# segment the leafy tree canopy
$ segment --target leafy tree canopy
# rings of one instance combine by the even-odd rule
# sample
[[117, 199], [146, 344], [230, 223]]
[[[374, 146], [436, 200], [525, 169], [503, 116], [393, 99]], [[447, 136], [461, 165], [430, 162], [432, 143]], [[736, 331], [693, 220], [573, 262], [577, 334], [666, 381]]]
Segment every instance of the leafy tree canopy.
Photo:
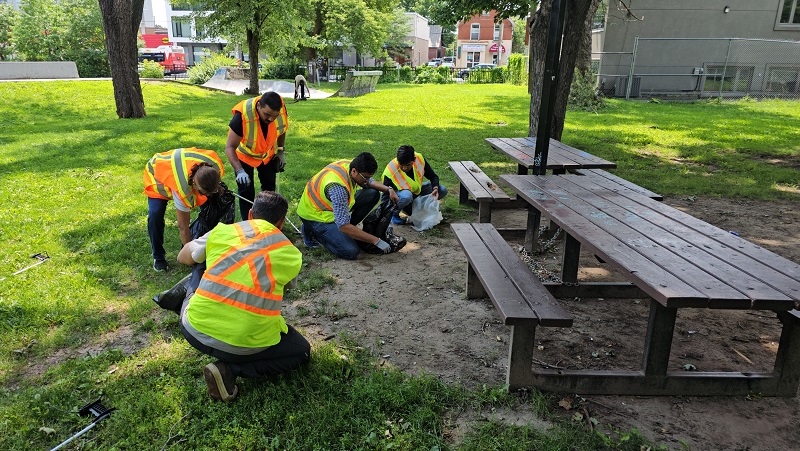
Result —
[[11, 4], [5, 3], [0, 3], [0, 61], [4, 61], [8, 59], [14, 51], [12, 42], [13, 30], [18, 18], [18, 12]]

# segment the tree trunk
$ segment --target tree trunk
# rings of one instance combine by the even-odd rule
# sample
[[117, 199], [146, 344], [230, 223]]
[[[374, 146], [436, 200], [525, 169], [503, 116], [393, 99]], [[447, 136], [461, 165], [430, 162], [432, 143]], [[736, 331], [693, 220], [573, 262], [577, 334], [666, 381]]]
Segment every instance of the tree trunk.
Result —
[[117, 112], [118, 118], [141, 118], [146, 116], [143, 97], [138, 72], [138, 62], [137, 39], [138, 28], [142, 18], [144, 0], [98, 0], [102, 17], [112, 77]]
[[[317, 75], [318, 63], [317, 59], [318, 55], [317, 49], [312, 47], [305, 48], [307, 63], [311, 65], [314, 69], [313, 73], [309, 73], [309, 82], [312, 83], [319, 82]], [[321, 36], [322, 34], [323, 26], [321, 4], [318, 3], [315, 12], [314, 26], [309, 36]]]
[[551, 138], [561, 140], [564, 126], [568, 97], [573, 79], [577, 58], [585, 41], [586, 31], [585, 25], [590, 4], [594, 0], [568, 0], [567, 7], [567, 14], [559, 70], [559, 76], [556, 100], [554, 105], [553, 120], [551, 128]]
[[591, 0], [584, 25], [584, 29], [583, 40], [579, 49], [576, 64], [576, 70], [578, 70], [584, 75], [591, 69], [592, 53], [592, 29], [594, 17], [599, 6], [602, 0]]
[[538, 128], [539, 115], [539, 111], [541, 103], [542, 79], [543, 78], [548, 29], [552, 4], [552, 0], [541, 0], [539, 9], [534, 13], [529, 38], [529, 92], [531, 96], [529, 118], [529, 129], [528, 136], [536, 136]]
[[247, 93], [254, 95], [259, 95], [258, 69], [259, 49], [259, 38], [258, 29], [254, 30], [248, 29], [246, 32], [246, 37], [248, 46], [250, 70], [249, 88], [247, 89]]

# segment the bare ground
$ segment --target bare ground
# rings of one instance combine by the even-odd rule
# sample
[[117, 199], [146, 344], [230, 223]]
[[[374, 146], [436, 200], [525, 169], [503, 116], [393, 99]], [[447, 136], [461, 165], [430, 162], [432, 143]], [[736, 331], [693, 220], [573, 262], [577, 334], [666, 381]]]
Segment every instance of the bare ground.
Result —
[[[326, 268], [340, 283], [285, 307], [288, 320], [302, 327], [312, 342], [348, 334], [357, 339], [383, 362], [411, 373], [429, 372], [448, 382], [458, 382], [468, 387], [495, 386], [504, 383], [509, 333], [489, 301], [465, 299], [466, 259], [446, 223], [441, 223], [435, 230], [419, 233], [407, 226], [396, 227], [396, 232], [410, 241], [400, 253], [384, 256], [365, 256], [353, 262], [337, 260], [311, 264]], [[794, 449], [800, 441], [800, 428], [795, 427], [800, 409], [798, 398], [714, 397], [564, 396], [572, 407], [563, 414], [570, 417], [577, 411], [596, 419], [604, 430], [637, 428], [646, 437], [672, 449], [682, 449], [684, 444], [691, 449], [779, 450]], [[545, 364], [573, 368], [638, 369], [648, 310], [648, 300], [564, 299], [561, 304], [576, 318], [572, 329], [538, 329], [535, 359]], [[769, 371], [774, 361], [781, 326], [772, 311], [715, 311], [687, 309], [679, 312], [670, 363], [673, 370], [690, 364], [702, 371]], [[693, 197], [668, 199], [664, 202], [767, 248], [791, 260], [800, 262], [800, 213], [793, 202], [762, 202]], [[582, 257], [581, 279], [622, 280], [589, 254]], [[524, 211], [502, 211], [494, 213], [493, 222], [500, 226], [525, 226]], [[546, 270], [557, 272], [559, 251], [557, 246], [545, 254], [534, 257]], [[512, 421], [536, 421], [525, 412], [507, 412], [501, 416]], [[298, 307], [312, 313], [298, 316]]]

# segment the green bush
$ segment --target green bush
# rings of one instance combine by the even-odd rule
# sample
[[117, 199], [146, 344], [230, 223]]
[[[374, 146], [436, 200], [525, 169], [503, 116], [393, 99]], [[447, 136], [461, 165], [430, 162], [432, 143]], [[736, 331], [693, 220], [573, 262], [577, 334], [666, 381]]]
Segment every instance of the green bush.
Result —
[[383, 73], [379, 79], [378, 83], [395, 83], [399, 81], [399, 69], [396, 64], [392, 61], [387, 61], [381, 68]]
[[490, 83], [505, 83], [505, 67], [495, 67], [490, 70]]
[[139, 74], [141, 78], [164, 78], [164, 71], [163, 67], [158, 62], [152, 61], [145, 59], [142, 64], [142, 69]]
[[442, 68], [440, 67], [436, 68], [425, 66], [418, 68], [413, 83], [418, 84], [426, 84], [430, 83], [441, 84], [445, 84], [452, 81], [449, 77], [449, 68]]
[[573, 109], [592, 112], [596, 111], [604, 106], [605, 100], [596, 88], [596, 73], [590, 70], [584, 73], [576, 69], [572, 82], [568, 98], [568, 108]]
[[526, 56], [521, 54], [511, 54], [509, 57], [508, 64], [506, 67], [506, 76], [505, 78], [506, 82], [516, 85], [522, 85], [527, 83], [528, 75], [528, 60]]
[[204, 58], [198, 63], [188, 70], [187, 74], [190, 82], [199, 85], [206, 83], [220, 67], [226, 66], [237, 67], [237, 60], [233, 58], [220, 53], [211, 53], [208, 57]]
[[272, 61], [262, 63], [262, 67], [259, 71], [259, 79], [294, 79], [296, 75], [302, 75], [307, 76], [306, 71], [306, 67], [304, 63], [298, 61], [294, 61], [289, 63], [279, 63]]
[[103, 51], [95, 49], [83, 49], [72, 52], [65, 53], [65, 58], [75, 62], [80, 78], [88, 78], [111, 77], [111, 72], [107, 53]]
[[411, 83], [414, 79], [414, 72], [411, 66], [404, 66], [400, 68], [400, 82]]

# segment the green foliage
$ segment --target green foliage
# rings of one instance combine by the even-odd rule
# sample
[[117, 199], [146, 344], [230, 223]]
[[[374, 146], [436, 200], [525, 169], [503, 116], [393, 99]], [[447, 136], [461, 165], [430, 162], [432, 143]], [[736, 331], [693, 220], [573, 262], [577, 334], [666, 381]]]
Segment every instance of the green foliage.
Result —
[[400, 68], [400, 78], [398, 81], [406, 83], [409, 83], [413, 81], [415, 75], [413, 69], [409, 66], [404, 66]]
[[142, 63], [142, 69], [139, 74], [140, 78], [157, 78], [164, 79], [164, 68], [159, 62], [152, 61], [145, 59]]
[[6, 61], [14, 52], [12, 37], [12, 31], [18, 19], [18, 11], [9, 3], [0, 3], [0, 61]]
[[65, 58], [75, 62], [80, 77], [85, 78], [90, 78], [111, 77], [111, 72], [107, 54], [104, 50], [90, 49], [82, 49], [65, 53]]
[[294, 80], [297, 74], [306, 76], [307, 68], [301, 61], [295, 61], [288, 63], [278, 63], [273, 61], [270, 61], [262, 63], [262, 67], [259, 71], [259, 79], [289, 79]]
[[448, 80], [436, 68], [425, 66], [417, 69], [416, 74], [413, 80], [413, 84], [430, 84], [428, 83], [443, 84], [448, 83]]
[[212, 53], [211, 55], [203, 59], [192, 67], [188, 69], [187, 74], [189, 81], [193, 84], [200, 85], [206, 83], [220, 67], [227, 66], [237, 66], [237, 60], [221, 53]]
[[20, 5], [20, 12], [18, 21], [14, 31], [13, 39], [15, 50], [22, 59], [28, 61], [59, 61], [63, 59], [60, 50], [62, 45], [64, 16], [63, 7], [50, 0], [24, 0]]
[[512, 53], [509, 57], [507, 66], [506, 67], [506, 82], [516, 85], [527, 85], [528, 75], [528, 57], [522, 54]]
[[576, 69], [573, 79], [568, 98], [568, 108], [595, 112], [604, 106], [604, 99], [596, 87], [596, 74], [590, 70], [584, 73]]

